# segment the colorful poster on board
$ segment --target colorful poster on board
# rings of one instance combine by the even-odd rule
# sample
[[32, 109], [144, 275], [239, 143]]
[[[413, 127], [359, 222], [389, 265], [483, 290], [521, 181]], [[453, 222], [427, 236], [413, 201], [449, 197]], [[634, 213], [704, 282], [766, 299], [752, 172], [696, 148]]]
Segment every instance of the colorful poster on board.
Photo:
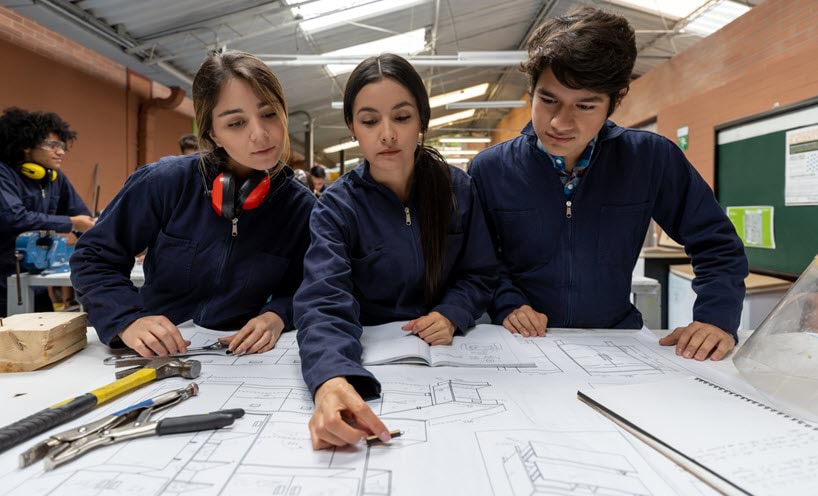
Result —
[[775, 249], [774, 224], [774, 206], [734, 206], [732, 207], [727, 207], [727, 214], [734, 226], [745, 247], [754, 248]]

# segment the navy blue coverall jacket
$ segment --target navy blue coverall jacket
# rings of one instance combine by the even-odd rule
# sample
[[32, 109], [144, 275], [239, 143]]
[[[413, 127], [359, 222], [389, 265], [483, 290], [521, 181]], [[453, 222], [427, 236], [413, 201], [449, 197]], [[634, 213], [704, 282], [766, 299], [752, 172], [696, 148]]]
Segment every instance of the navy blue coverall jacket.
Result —
[[[292, 328], [292, 297], [302, 279], [303, 257], [309, 243], [308, 218], [315, 199], [305, 187], [293, 179], [289, 167], [272, 181], [270, 192], [258, 208], [244, 211], [238, 216], [237, 235], [233, 237], [231, 221], [217, 215], [204, 191], [198, 164], [199, 154], [178, 157], [168, 157], [138, 170], [131, 176], [92, 229], [82, 236], [70, 261], [72, 284], [102, 342], [108, 344], [133, 321], [148, 315], [163, 315], [176, 324], [191, 319], [206, 328], [238, 330], [252, 318], [267, 311], [276, 312], [285, 323], [285, 329]], [[129, 278], [136, 255], [148, 248], [144, 263], [145, 285], [138, 290]]]
[[487, 306], [496, 282], [496, 261], [479, 201], [471, 180], [463, 171], [450, 166], [456, 206], [450, 220], [443, 271], [444, 291], [439, 303], [431, 307], [424, 304], [424, 262], [414, 190], [405, 206], [393, 192], [373, 179], [365, 163], [335, 182], [318, 200], [311, 217], [311, 242], [305, 261], [304, 280], [295, 297], [294, 305], [304, 379], [312, 394], [324, 381], [344, 375], [364, 398], [375, 397], [380, 393], [380, 385], [361, 364], [361, 326], [413, 319], [437, 310], [463, 332], [471, 327]]
[[56, 181], [39, 181], [24, 177], [14, 168], [0, 161], [0, 315], [5, 315], [7, 296], [7, 277], [15, 272], [16, 263], [14, 253], [17, 236], [22, 232], [36, 230], [53, 230], [60, 233], [71, 233], [72, 227], [70, 216], [91, 214], [65, 175], [59, 172]]
[[741, 241], [707, 184], [672, 142], [654, 133], [618, 127], [608, 120], [599, 133], [589, 167], [571, 198], [566, 198], [561, 181], [547, 155], [536, 147], [537, 138], [530, 122], [519, 137], [484, 150], [475, 157], [469, 171], [476, 182], [501, 267], [500, 282], [489, 312], [494, 322], [500, 324], [511, 311], [525, 303], [548, 316], [550, 327], [603, 328], [641, 328], [642, 316], [629, 300], [632, 272], [640, 252], [651, 217], [675, 240], [684, 246], [692, 261], [696, 276], [692, 284], [697, 296], [693, 314], [695, 320], [712, 324], [734, 335], [739, 324], [748, 266]]

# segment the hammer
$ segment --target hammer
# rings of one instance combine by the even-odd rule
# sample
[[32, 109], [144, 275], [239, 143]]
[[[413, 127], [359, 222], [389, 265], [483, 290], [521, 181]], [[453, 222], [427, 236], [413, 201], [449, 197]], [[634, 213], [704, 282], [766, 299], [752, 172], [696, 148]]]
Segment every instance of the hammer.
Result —
[[201, 369], [201, 362], [194, 360], [185, 361], [170, 357], [149, 357], [135, 360], [122, 365], [139, 364], [139, 366], [117, 374], [117, 381], [84, 394], [58, 403], [0, 429], [0, 453], [47, 430], [81, 416], [98, 406], [118, 396], [156, 379], [162, 379], [173, 376], [179, 376], [189, 379], [197, 378]]

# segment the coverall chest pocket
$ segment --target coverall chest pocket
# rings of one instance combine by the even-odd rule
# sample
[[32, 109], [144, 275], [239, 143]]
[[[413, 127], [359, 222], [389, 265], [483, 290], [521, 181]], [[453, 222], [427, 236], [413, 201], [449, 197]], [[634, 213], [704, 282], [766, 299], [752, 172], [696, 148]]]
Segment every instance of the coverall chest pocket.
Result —
[[191, 273], [194, 257], [196, 253], [196, 243], [188, 239], [170, 235], [160, 230], [153, 248], [151, 247], [145, 261], [146, 285], [150, 285], [156, 288], [161, 288], [174, 292], [185, 293], [191, 291]]
[[496, 211], [497, 231], [500, 238], [501, 256], [511, 267], [528, 268], [548, 264], [557, 249], [562, 228], [561, 219], [554, 215], [549, 215], [543, 208], [518, 211]]
[[247, 263], [243, 264], [246, 273], [244, 278], [245, 282], [244, 286], [247, 293], [248, 298], [256, 299], [261, 297], [265, 298], [273, 294], [278, 294], [277, 289], [281, 286], [290, 262], [289, 258], [265, 252], [259, 252], [252, 257], [252, 263]]
[[649, 220], [649, 202], [625, 205], [601, 205], [598, 234], [599, 233], [597, 253], [599, 262], [608, 265], [616, 265], [633, 266], [644, 241]]
[[43, 199], [40, 189], [35, 190], [23, 189], [20, 193], [20, 200], [27, 210], [46, 213], [52, 213], [46, 210], [43, 210], [43, 202], [48, 201]]
[[[384, 281], [389, 280], [401, 279], [404, 271], [400, 270], [399, 254], [387, 251], [382, 243], [372, 248], [364, 248], [350, 256], [350, 261], [354, 286], [367, 300], [378, 301], [389, 295], [384, 295]], [[407, 259], [404, 263], [408, 264], [413, 263]], [[388, 286], [393, 286], [391, 282]]]

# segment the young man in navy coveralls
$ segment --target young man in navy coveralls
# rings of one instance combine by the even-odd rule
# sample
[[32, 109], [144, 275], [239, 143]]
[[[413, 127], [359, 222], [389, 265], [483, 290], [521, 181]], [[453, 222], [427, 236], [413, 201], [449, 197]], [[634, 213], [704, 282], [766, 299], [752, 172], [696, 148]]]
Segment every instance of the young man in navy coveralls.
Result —
[[516, 138], [478, 153], [469, 171], [477, 186], [501, 266], [500, 283], [489, 312], [494, 322], [525, 336], [544, 335], [547, 326], [586, 328], [641, 328], [642, 316], [629, 300], [631, 277], [651, 217], [690, 254], [696, 275], [692, 285], [697, 294], [693, 322], [660, 339], [660, 345], [675, 345], [677, 354], [687, 358], [720, 360], [735, 346], [748, 269], [742, 243], [709, 187], [674, 143], [654, 133], [622, 128], [607, 119], [627, 93], [636, 54], [634, 31], [623, 17], [586, 7], [563, 17], [548, 20], [531, 37], [523, 70], [527, 74], [532, 104], [531, 121]]

